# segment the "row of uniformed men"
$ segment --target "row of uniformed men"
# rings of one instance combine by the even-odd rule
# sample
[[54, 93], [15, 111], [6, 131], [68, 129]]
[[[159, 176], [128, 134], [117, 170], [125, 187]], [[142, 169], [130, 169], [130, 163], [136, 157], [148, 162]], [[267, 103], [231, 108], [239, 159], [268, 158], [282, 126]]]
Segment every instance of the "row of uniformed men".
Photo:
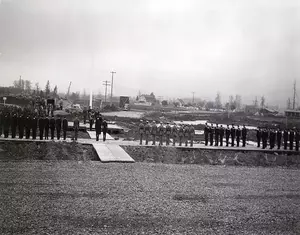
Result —
[[[23, 139], [24, 136], [28, 140], [32, 131], [32, 139], [36, 139], [37, 129], [39, 129], [39, 136], [41, 141], [43, 138], [48, 139], [49, 133], [49, 128], [51, 133], [51, 139], [54, 140], [54, 133], [56, 129], [57, 136], [58, 141], [61, 135], [61, 129], [63, 132], [63, 138], [65, 141], [68, 128], [68, 122], [66, 118], [55, 118], [52, 116], [49, 120], [49, 117], [40, 117], [28, 115], [27, 116], [22, 114], [19, 115], [15, 113], [11, 115], [9, 112], [4, 114], [0, 114], [0, 137], [2, 134], [2, 129], [5, 138], [8, 138], [10, 130], [12, 138], [16, 138], [17, 129], [18, 131], [19, 139]], [[75, 131], [79, 129], [79, 121], [75, 119], [74, 123], [74, 127]], [[76, 132], [75, 134], [75, 139], [77, 139]]]
[[269, 140], [270, 149], [272, 149], [276, 146], [274, 145], [277, 144], [277, 149], [281, 149], [282, 140], [283, 138], [283, 145], [285, 150], [287, 150], [288, 146], [288, 141], [289, 143], [289, 149], [292, 150], [294, 149], [294, 142], [296, 151], [299, 151], [300, 134], [299, 130], [287, 129], [284, 130], [278, 129], [277, 130], [265, 128], [258, 128], [256, 131], [257, 143], [257, 147], [260, 147], [262, 141], [262, 147], [264, 150], [267, 146]]
[[173, 140], [173, 146], [175, 146], [177, 138], [178, 138], [179, 146], [182, 146], [182, 143], [185, 143], [185, 146], [188, 146], [188, 142], [190, 141], [190, 146], [193, 146], [195, 131], [194, 127], [191, 125], [187, 125], [179, 124], [177, 127], [176, 123], [172, 126], [167, 122], [165, 127], [162, 122], [161, 122], [159, 126], [157, 126], [157, 122], [153, 121], [151, 126], [147, 120], [145, 124], [144, 123], [142, 119], [139, 126], [140, 144], [142, 145], [143, 138], [145, 137], [145, 144], [148, 145], [148, 143], [150, 135], [152, 136], [152, 145], [156, 145], [156, 136], [159, 136], [159, 145], [163, 145], [163, 139], [165, 135], [166, 141], [166, 145], [170, 145], [170, 139], [172, 136]]
[[236, 146], [239, 147], [240, 143], [241, 139], [242, 141], [242, 145], [244, 148], [246, 144], [247, 134], [248, 131], [244, 124], [242, 129], [241, 130], [238, 124], [236, 129], [233, 124], [231, 128], [228, 124], [226, 129], [222, 127], [224, 126], [216, 124], [216, 127], [212, 124], [209, 126], [207, 122], [204, 129], [205, 143], [206, 147], [210, 141], [210, 146], [213, 146], [214, 141], [215, 142], [215, 146], [223, 146], [223, 139], [225, 134], [226, 146], [227, 147], [228, 147], [230, 138], [231, 136], [231, 147], [235, 146], [235, 140], [236, 142]]

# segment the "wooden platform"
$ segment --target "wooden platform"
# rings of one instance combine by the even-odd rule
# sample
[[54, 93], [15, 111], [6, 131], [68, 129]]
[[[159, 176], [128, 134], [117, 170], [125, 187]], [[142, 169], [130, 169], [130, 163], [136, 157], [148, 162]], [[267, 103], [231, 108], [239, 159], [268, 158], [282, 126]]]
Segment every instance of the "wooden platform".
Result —
[[101, 162], [128, 162], [132, 163], [135, 162], [119, 145], [109, 144], [97, 143], [93, 143], [93, 146]]

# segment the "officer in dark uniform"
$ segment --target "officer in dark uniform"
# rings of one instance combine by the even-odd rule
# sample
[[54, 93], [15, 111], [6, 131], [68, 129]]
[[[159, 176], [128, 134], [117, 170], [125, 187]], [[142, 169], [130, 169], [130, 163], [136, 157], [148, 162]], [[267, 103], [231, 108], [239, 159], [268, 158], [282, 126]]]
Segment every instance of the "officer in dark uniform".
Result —
[[48, 140], [49, 130], [50, 121], [48, 116], [47, 115], [44, 119], [44, 127], [45, 135], [45, 139]]
[[50, 124], [51, 136], [51, 140], [54, 140], [54, 133], [56, 124], [56, 120], [55, 120], [54, 116], [52, 116], [49, 123]]
[[90, 123], [90, 131], [92, 131], [92, 127], [94, 123], [94, 116], [93, 112], [90, 112], [89, 125]]
[[193, 147], [195, 133], [195, 129], [193, 125], [189, 125], [189, 135], [190, 143], [190, 147]]
[[186, 148], [188, 146], [189, 134], [189, 125], [187, 125], [189, 124], [185, 125], [184, 130], [184, 134], [185, 144]]
[[4, 129], [4, 137], [7, 138], [8, 138], [10, 125], [10, 118], [9, 113], [6, 113], [4, 117], [3, 123]]
[[224, 129], [222, 125], [221, 125], [219, 129], [220, 141], [220, 146], [223, 146], [224, 130]]
[[86, 108], [87, 107], [84, 107], [83, 114], [84, 124], [86, 124], [86, 121], [88, 112]]
[[296, 147], [296, 151], [299, 151], [299, 145], [300, 137], [300, 133], [298, 129], [297, 129], [295, 133], [295, 139]]
[[236, 131], [236, 135], [237, 147], [239, 147], [239, 144], [241, 135], [241, 131], [239, 127], [239, 126], [238, 124]]
[[148, 121], [146, 121], [145, 130], [145, 137], [146, 143], [144, 144], [148, 145], [149, 137], [150, 133], [150, 129], [151, 129], [150, 125]]
[[227, 125], [227, 127], [225, 131], [226, 141], [226, 147], [230, 146], [229, 145], [229, 141], [231, 132], [229, 125]]
[[242, 132], [242, 139], [243, 145], [241, 146], [245, 147], [246, 146], [247, 132], [247, 127], [246, 129], [245, 125], [243, 125]]
[[289, 136], [290, 150], [293, 150], [294, 140], [295, 134], [293, 130], [291, 128], [290, 131]]
[[268, 135], [268, 131], [266, 127], [263, 131], [262, 136], [263, 148], [264, 150], [267, 146]]
[[60, 117], [58, 117], [55, 122], [56, 126], [55, 124], [56, 128], [57, 134], [57, 140], [60, 140], [60, 136], [61, 132], [62, 121]]
[[213, 124], [211, 124], [210, 131], [209, 135], [210, 133], [210, 146], [213, 146], [214, 130], [215, 130], [213, 126]]
[[215, 146], [218, 146], [219, 142], [219, 128], [217, 123], [216, 125], [214, 133], [215, 131]]
[[3, 123], [4, 117], [2, 112], [0, 109], [0, 136], [1, 138], [3, 127]]
[[232, 123], [231, 134], [231, 146], [234, 147], [235, 135], [236, 137], [236, 131], [233, 124]]
[[163, 123], [161, 122], [159, 127], [158, 128], [159, 139], [160, 139], [159, 143], [160, 147], [163, 143], [163, 139], [164, 131]]
[[23, 114], [21, 113], [18, 117], [18, 127], [19, 139], [23, 139], [24, 133], [25, 118]]
[[208, 138], [210, 129], [208, 125], [208, 123], [206, 123], [204, 129], [205, 144], [206, 147], [208, 144]]
[[68, 127], [68, 122], [66, 118], [67, 117], [64, 117], [62, 125], [63, 127], [63, 139], [66, 140], [67, 133]]
[[289, 138], [289, 134], [287, 130], [285, 129], [283, 133], [284, 146], [284, 150], [287, 150], [287, 146], [288, 144], [287, 143]]
[[18, 122], [18, 117], [16, 113], [14, 114], [13, 115], [11, 121], [11, 126], [12, 138], [15, 138], [16, 137], [16, 133]]
[[31, 115], [28, 115], [25, 121], [25, 131], [26, 139], [29, 139], [30, 138], [30, 134], [32, 122], [32, 120], [30, 116]]
[[103, 126], [103, 139], [104, 143], [106, 139], [106, 134], [108, 129], [108, 125], [106, 120], [104, 119], [102, 124]]
[[36, 139], [36, 136], [37, 130], [38, 121], [35, 115], [32, 119], [32, 138], [35, 139]]
[[276, 133], [276, 136], [278, 149], [280, 149], [281, 146], [282, 132], [279, 128]]
[[96, 137], [96, 141], [99, 141], [99, 136], [101, 133], [101, 128], [102, 122], [99, 117], [97, 117], [95, 123]]
[[260, 127], [258, 127], [256, 131], [257, 145], [257, 147], [260, 147], [260, 145], [262, 137], [262, 131]]
[[273, 149], [275, 144], [275, 133], [272, 128], [269, 133], [271, 133], [269, 135], [270, 149]]
[[43, 116], [40, 116], [39, 121], [38, 119], [39, 130], [39, 134], [40, 140], [43, 140], [45, 125], [45, 120]]

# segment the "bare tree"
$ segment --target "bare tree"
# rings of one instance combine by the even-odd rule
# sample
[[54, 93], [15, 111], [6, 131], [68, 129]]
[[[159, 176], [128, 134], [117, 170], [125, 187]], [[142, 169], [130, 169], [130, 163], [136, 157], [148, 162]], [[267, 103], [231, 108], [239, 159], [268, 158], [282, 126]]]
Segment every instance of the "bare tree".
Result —
[[47, 97], [50, 93], [50, 84], [49, 79], [46, 84], [45, 90], [45, 94]]
[[35, 84], [35, 89], [37, 94], [39, 94], [40, 87], [38, 82], [36, 83]]
[[240, 95], [236, 95], [235, 97], [235, 101], [234, 101], [236, 109], [239, 110], [241, 109], [242, 101], [241, 96]]
[[218, 92], [215, 99], [215, 108], [220, 109], [222, 108], [221, 97], [220, 92]]
[[288, 98], [287, 103], [287, 109], [290, 110], [291, 108], [291, 100], [292, 99]]
[[28, 93], [32, 92], [31, 91], [31, 81], [27, 80], [25, 80], [25, 91]]
[[263, 97], [262, 95], [260, 105], [262, 109], [263, 107], [264, 109], [265, 105], [266, 100], [264, 96]]

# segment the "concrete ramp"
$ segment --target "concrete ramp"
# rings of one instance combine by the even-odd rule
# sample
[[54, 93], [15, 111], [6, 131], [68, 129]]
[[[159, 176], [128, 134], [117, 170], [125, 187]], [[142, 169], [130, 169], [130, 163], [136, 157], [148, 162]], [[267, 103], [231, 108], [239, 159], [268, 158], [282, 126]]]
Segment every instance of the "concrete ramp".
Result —
[[[90, 138], [95, 140], [96, 138], [96, 132], [94, 131], [87, 131], [88, 135], [89, 133]], [[108, 134], [106, 134], [106, 140], [114, 140], [114, 138]], [[99, 136], [99, 141], [102, 141], [103, 139], [103, 132], [101, 132], [101, 134]]]
[[107, 144], [109, 145], [104, 144], [94, 143], [93, 146], [101, 162], [135, 162], [120, 146], [111, 144], [112, 145]]

